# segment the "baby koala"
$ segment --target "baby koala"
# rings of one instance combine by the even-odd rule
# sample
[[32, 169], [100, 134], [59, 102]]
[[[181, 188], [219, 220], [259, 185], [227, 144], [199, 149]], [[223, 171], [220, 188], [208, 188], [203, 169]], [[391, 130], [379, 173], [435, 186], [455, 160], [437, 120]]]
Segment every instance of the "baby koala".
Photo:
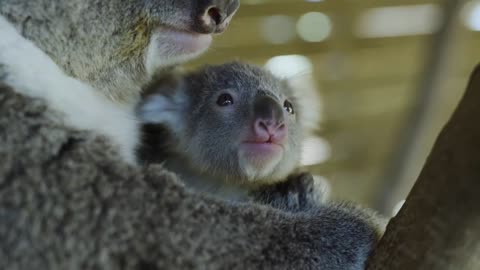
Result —
[[256, 197], [265, 201], [272, 200], [283, 193], [293, 192], [298, 196], [317, 196], [313, 178], [307, 174], [300, 174], [292, 179], [292, 174], [298, 169], [303, 139], [307, 131], [307, 113], [299, 102], [299, 97], [302, 93], [295, 92], [286, 82], [275, 77], [270, 73], [256, 66], [237, 62], [214, 66], [207, 66], [196, 71], [184, 74], [174, 73], [160, 78], [147, 88], [144, 99], [138, 107], [138, 115], [143, 124], [142, 131], [143, 138], [138, 153], [141, 162], [154, 163], [163, 163], [167, 168], [181, 176], [187, 185], [197, 190], [235, 201], [247, 200]]

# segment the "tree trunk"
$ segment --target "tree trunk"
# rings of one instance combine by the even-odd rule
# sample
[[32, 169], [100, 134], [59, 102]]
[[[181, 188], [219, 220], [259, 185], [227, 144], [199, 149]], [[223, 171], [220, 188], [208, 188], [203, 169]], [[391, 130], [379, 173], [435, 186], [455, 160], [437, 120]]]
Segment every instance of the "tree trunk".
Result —
[[434, 146], [418, 179], [399, 214], [391, 220], [383, 237], [368, 264], [367, 270], [385, 269], [392, 270], [414, 270], [418, 269], [433, 270], [459, 269], [476, 270], [480, 269], [480, 65], [473, 73], [466, 91], [455, 112], [438, 137]]

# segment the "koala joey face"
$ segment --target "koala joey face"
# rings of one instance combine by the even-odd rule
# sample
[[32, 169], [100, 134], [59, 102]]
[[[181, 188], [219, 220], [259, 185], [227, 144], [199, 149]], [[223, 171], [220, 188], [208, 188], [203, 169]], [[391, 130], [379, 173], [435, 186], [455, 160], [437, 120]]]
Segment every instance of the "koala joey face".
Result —
[[190, 103], [191, 111], [190, 120], [186, 131], [193, 144], [186, 148], [190, 155], [195, 156], [195, 161], [208, 171], [215, 172], [228, 180], [229, 176], [234, 180], [250, 184], [279, 180], [283, 178], [297, 166], [300, 152], [300, 144], [303, 136], [301, 122], [298, 114], [300, 110], [293, 92], [288, 85], [260, 68], [249, 65], [237, 63], [232, 63], [219, 66], [209, 67], [201, 71], [190, 80], [189, 95], [193, 96]]
[[[290, 87], [285, 83], [260, 68], [240, 63], [231, 63], [218, 66], [208, 67], [184, 77], [180, 89], [176, 96], [177, 101], [175, 105], [166, 105], [165, 100], [172, 100], [176, 98], [157, 100], [157, 106], [183, 108], [175, 116], [164, 114], [161, 118], [174, 132], [179, 140], [177, 152], [190, 162], [199, 172], [212, 175], [237, 184], [255, 185], [270, 181], [283, 180], [298, 164], [303, 133], [302, 121], [300, 117], [301, 111]], [[156, 107], [151, 104], [144, 107]]]
[[298, 123], [295, 113], [296, 108], [294, 100], [280, 92], [275, 92], [270, 89], [262, 89], [251, 84], [249, 89], [232, 87], [224, 88], [219, 88], [206, 98], [208, 104], [199, 110], [205, 119], [203, 122], [193, 121], [189, 130], [194, 144], [191, 153], [200, 153], [202, 162], [208, 171], [220, 172], [226, 178], [234, 172], [236, 172], [235, 180], [247, 181], [249, 183], [277, 180], [283, 176], [284, 171], [290, 172], [297, 163], [291, 159], [298, 155]]

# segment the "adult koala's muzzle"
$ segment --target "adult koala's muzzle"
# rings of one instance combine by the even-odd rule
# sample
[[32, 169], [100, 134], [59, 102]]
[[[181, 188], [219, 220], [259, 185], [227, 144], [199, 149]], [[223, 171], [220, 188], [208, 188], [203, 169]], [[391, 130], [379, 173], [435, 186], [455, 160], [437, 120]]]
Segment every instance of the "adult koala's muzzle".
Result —
[[240, 4], [238, 0], [198, 0], [196, 7], [192, 12], [193, 13], [194, 23], [192, 27], [197, 32], [206, 34], [211, 33], [222, 33], [228, 26], [233, 16], [238, 9]]

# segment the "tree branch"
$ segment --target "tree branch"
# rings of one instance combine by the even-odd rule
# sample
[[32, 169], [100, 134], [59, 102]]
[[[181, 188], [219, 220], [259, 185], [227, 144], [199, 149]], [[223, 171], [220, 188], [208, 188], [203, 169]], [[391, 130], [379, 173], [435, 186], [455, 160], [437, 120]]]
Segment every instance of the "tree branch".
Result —
[[380, 269], [399, 270], [433, 269], [437, 270], [452, 269], [479, 269], [480, 265], [480, 110], [480, 64], [473, 73], [466, 91], [455, 112], [440, 134], [422, 171], [405, 204], [397, 216], [391, 220], [386, 232], [377, 249], [369, 261], [367, 269], [372, 270]]

